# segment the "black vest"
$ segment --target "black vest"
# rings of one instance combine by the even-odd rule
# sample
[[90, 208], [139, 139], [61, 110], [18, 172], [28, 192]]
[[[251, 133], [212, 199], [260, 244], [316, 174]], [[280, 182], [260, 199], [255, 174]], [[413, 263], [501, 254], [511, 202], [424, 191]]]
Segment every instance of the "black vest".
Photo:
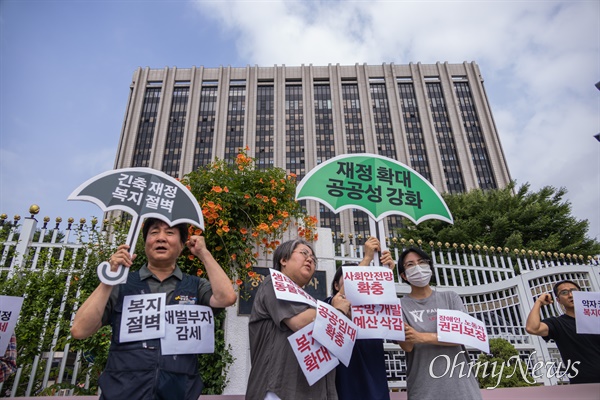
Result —
[[[140, 280], [139, 271], [128, 273], [127, 283], [119, 287], [119, 297], [111, 316], [112, 338], [106, 367], [99, 379], [99, 385], [102, 392], [101, 399], [113, 400], [118, 399], [135, 400], [139, 399], [184, 400], [197, 400], [201, 393], [204, 384], [198, 372], [197, 354], [161, 355], [160, 339], [120, 343], [119, 337], [124, 297], [128, 295], [145, 294], [151, 293], [148, 283]], [[199, 278], [183, 273], [183, 279], [178, 283], [168, 304], [177, 304], [175, 299], [182, 295], [188, 298], [195, 298], [198, 305], [198, 294]]]

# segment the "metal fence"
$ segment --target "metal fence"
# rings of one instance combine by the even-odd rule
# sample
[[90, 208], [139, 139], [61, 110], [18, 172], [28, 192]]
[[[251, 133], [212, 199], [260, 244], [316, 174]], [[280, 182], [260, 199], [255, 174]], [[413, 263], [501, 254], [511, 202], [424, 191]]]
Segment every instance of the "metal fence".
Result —
[[[58, 278], [56, 286], [61, 289], [49, 297], [39, 296], [47, 305], [32, 313], [28, 310], [27, 319], [18, 323], [37, 323], [36, 337], [19, 338], [19, 367], [17, 373], [0, 385], [0, 397], [31, 396], [42, 394], [73, 395], [74, 387], [89, 388], [90, 370], [82, 374], [82, 365], [89, 364], [90, 356], [72, 348], [73, 344], [69, 332], [70, 325], [82, 298], [84, 274], [94, 272], [103, 246], [114, 241], [94, 220], [89, 226], [83, 219], [77, 224], [70, 218], [64, 230], [60, 229], [61, 220], [57, 218], [54, 227], [46, 217], [39, 228], [37, 219], [32, 217], [10, 223], [2, 216], [0, 222], [2, 236], [0, 240], [0, 278], [9, 281], [18, 276], [28, 290], [23, 290], [26, 296], [32, 296], [31, 288], [36, 284], [28, 277], [36, 274], [43, 279]], [[470, 314], [486, 323], [490, 338], [501, 337], [513, 343], [529, 367], [538, 361], [561, 360], [554, 344], [546, 345], [541, 338], [528, 335], [524, 329], [526, 317], [538, 295], [551, 290], [554, 281], [570, 279], [579, 283], [584, 290], [600, 291], [598, 260], [574, 255], [435, 243], [415, 243], [393, 238], [388, 240], [388, 244], [396, 259], [404, 248], [411, 245], [420, 246], [431, 254], [436, 266], [437, 290], [454, 290], [460, 295]], [[396, 344], [385, 343], [390, 388], [404, 388], [406, 367], [404, 353]], [[362, 259], [363, 249], [360, 243], [334, 243], [332, 239], [330, 244], [334, 250], [333, 261], [339, 262]], [[398, 296], [404, 296], [411, 290], [399, 278], [396, 285]], [[562, 313], [558, 308], [545, 308], [543, 317]], [[558, 379], [544, 376], [539, 382], [547, 385], [556, 384]], [[328, 235], [321, 235], [319, 240], [329, 241]], [[475, 358], [479, 352], [471, 349], [470, 355]]]

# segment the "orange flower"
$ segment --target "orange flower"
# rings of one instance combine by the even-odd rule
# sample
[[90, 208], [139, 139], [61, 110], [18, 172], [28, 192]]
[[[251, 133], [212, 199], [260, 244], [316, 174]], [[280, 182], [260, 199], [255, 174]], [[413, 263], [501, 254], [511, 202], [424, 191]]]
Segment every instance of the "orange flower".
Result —
[[249, 194], [245, 194], [244, 197], [245, 199], [249, 199], [250, 197], [250, 195]]
[[289, 214], [287, 211], [283, 211], [281, 214], [283, 218], [288, 218]]
[[188, 257], [189, 260], [194, 260], [195, 256], [192, 254], [191, 253]]
[[216, 251], [220, 251], [224, 248], [221, 246], [216, 246], [215, 249]]
[[219, 186], [213, 186], [212, 188], [212, 192], [213, 191], [217, 193], [220, 193], [224, 190]]
[[222, 227], [222, 230], [226, 233], [228, 233], [230, 230], [229, 226], [226, 225]]
[[235, 253], [231, 255], [231, 258], [234, 262], [236, 260], [237, 256]]
[[273, 219], [274, 218], [273, 214], [269, 214], [268, 217], [268, 219], [269, 221]]
[[277, 204], [277, 199], [274, 197], [272, 197], [271, 200], [274, 204]]
[[259, 236], [258, 235], [258, 233], [259, 232], [256, 231], [252, 232], [252, 236], [255, 237]]
[[197, 269], [197, 276], [199, 276], [203, 275], [204, 271], [203, 273], [203, 270], [199, 269], [198, 271]]
[[252, 265], [251, 262], [247, 262], [249, 263], [246, 263], [245, 268], [247, 268], [247, 269], [251, 268]]
[[241, 227], [240, 232], [242, 235], [246, 235], [248, 231], [247, 230], [246, 228], [242, 228]]
[[241, 279], [237, 279], [236, 282], [237, 285], [240, 286], [244, 283], [243, 282]]

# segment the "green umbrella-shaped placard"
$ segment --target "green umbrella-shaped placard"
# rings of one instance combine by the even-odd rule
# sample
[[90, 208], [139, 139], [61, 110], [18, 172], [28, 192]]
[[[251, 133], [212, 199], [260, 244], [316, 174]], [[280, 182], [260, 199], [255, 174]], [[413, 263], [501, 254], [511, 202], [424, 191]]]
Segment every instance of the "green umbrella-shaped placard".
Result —
[[417, 224], [428, 219], [438, 219], [453, 224], [453, 218], [446, 204], [439, 193], [429, 181], [409, 167], [393, 159], [373, 154], [348, 154], [332, 158], [314, 168], [299, 182], [296, 192], [296, 200], [310, 199], [318, 201], [337, 213], [345, 209], [357, 208], [369, 214], [374, 220], [379, 221], [389, 215], [402, 215]]

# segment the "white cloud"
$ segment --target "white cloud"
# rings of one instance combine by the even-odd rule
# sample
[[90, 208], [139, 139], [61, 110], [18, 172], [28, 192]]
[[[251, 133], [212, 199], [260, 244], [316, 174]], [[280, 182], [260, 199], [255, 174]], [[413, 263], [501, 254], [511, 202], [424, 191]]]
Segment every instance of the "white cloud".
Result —
[[552, 2], [442, 1], [420, 2], [407, 1], [267, 2], [198, 2], [194, 5], [204, 17], [213, 17], [236, 42], [239, 51], [249, 64], [268, 66], [275, 64], [296, 65], [312, 63], [316, 65], [367, 63], [371, 64], [419, 62], [423, 63], [476, 61], [480, 66], [512, 177], [520, 183], [530, 182], [534, 191], [546, 185], [566, 188], [577, 219], [589, 219], [591, 223], [590, 236], [600, 239], [600, 185], [599, 178], [600, 144], [591, 137], [600, 130], [598, 104], [599, 92], [592, 86], [600, 79], [598, 54], [599, 50], [600, 3], [591, 1]]

